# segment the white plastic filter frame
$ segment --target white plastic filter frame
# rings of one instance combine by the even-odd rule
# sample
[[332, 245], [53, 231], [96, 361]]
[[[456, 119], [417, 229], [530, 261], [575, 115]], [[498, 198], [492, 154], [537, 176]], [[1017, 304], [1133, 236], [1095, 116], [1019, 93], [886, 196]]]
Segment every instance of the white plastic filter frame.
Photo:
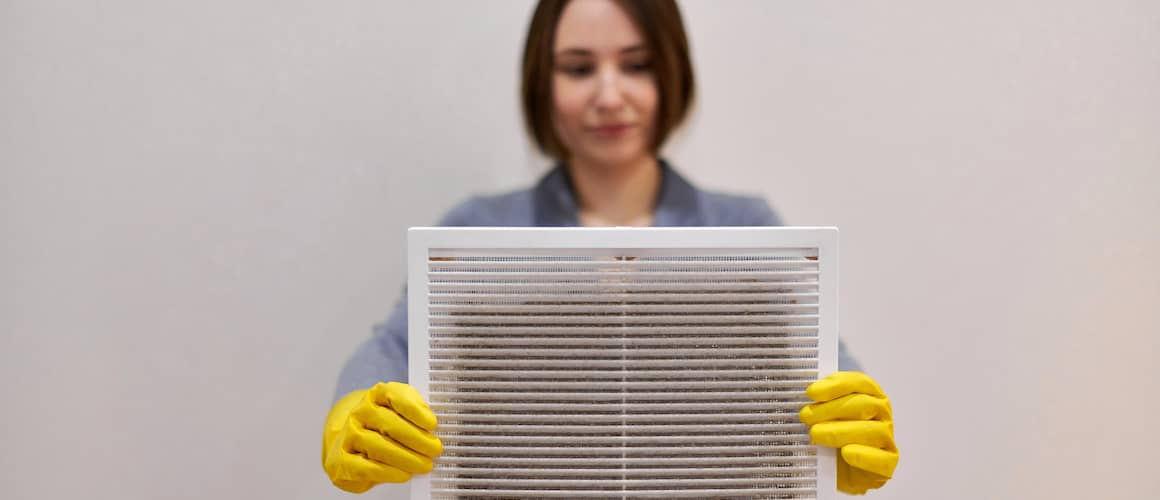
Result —
[[[689, 253], [741, 255], [789, 249], [806, 249], [817, 252], [817, 377], [823, 377], [837, 370], [838, 336], [838, 255], [837, 251], [838, 229], [831, 227], [740, 227], [718, 228], [432, 228], [410, 228], [408, 235], [409, 382], [427, 399], [430, 394], [430, 297], [428, 276], [432, 255], [550, 255], [589, 252], [593, 255], [639, 255], [643, 253], [685, 255]], [[816, 498], [823, 500], [835, 498], [835, 454], [832, 448], [816, 447]], [[411, 482], [411, 499], [432, 499], [432, 475], [418, 475]], [[628, 490], [623, 497], [642, 497]], [[436, 473], [441, 465], [436, 459]]]

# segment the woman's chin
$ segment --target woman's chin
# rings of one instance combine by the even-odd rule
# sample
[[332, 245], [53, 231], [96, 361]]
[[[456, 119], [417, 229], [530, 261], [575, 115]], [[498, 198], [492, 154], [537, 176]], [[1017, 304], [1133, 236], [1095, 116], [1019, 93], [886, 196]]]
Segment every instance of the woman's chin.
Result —
[[605, 144], [591, 148], [583, 156], [588, 164], [605, 168], [624, 168], [635, 165], [641, 164], [644, 160], [652, 158], [652, 153], [636, 144]]

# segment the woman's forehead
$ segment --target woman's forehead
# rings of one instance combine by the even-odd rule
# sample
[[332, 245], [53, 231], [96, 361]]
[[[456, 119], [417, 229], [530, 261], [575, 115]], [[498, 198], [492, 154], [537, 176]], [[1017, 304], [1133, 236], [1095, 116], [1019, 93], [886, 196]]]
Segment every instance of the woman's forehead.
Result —
[[571, 0], [561, 15], [555, 36], [555, 52], [578, 50], [597, 53], [609, 52], [618, 53], [625, 49], [643, 45], [643, 40], [636, 26], [629, 15], [614, 0]]

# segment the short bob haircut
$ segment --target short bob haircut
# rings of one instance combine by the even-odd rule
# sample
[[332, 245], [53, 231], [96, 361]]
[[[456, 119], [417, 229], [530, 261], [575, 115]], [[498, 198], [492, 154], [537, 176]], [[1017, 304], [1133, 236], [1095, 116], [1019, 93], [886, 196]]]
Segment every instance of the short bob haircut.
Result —
[[[651, 146], [654, 155], [673, 130], [683, 121], [692, 104], [694, 92], [694, 76], [689, 54], [688, 43], [680, 11], [674, 0], [616, 0], [622, 9], [630, 16], [642, 35], [652, 60], [653, 75], [658, 89], [659, 101]], [[542, 152], [560, 161], [568, 158], [568, 152], [556, 133], [553, 123], [552, 77], [554, 68], [554, 41], [558, 22], [569, 0], [541, 0], [533, 13], [526, 38], [522, 66], [521, 100], [527, 131]]]

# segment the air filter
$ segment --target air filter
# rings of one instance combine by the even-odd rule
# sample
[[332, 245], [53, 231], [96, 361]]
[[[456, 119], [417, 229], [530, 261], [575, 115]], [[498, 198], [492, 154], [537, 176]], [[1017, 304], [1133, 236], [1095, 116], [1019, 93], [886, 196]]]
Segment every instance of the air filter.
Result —
[[809, 383], [837, 369], [837, 229], [828, 228], [412, 228], [409, 233], [409, 381], [427, 398], [439, 420], [437, 434], [446, 446], [432, 473], [412, 480], [413, 499], [532, 498], [687, 498], [828, 499], [835, 494], [834, 451], [809, 445], [808, 431], [797, 419]]

